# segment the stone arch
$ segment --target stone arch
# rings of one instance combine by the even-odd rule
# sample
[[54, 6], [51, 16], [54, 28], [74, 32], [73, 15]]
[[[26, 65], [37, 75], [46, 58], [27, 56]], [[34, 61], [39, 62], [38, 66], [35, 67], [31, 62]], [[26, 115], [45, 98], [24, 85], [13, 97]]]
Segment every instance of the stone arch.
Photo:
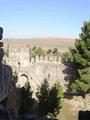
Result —
[[19, 78], [18, 83], [20, 87], [20, 88], [24, 86], [27, 81], [29, 81], [28, 75], [24, 73], [22, 73]]
[[21, 77], [26, 77], [29, 82], [29, 79], [27, 75], [23, 73], [22, 75], [21, 73]]

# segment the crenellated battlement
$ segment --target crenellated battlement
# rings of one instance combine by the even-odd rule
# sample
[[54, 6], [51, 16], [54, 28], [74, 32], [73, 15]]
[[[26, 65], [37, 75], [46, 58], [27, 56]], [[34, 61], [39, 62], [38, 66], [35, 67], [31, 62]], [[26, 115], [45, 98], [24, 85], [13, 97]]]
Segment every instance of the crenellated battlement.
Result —
[[49, 56], [45, 55], [47, 56], [39, 56], [41, 57], [37, 56], [34, 58], [30, 58], [30, 63], [36, 63], [40, 62], [45, 63], [59, 63], [60, 65], [61, 60], [61, 56], [51, 56], [53, 55]]
[[21, 67], [25, 67], [31, 65], [29, 64], [41, 63], [39, 62], [46, 63], [53, 63], [57, 64], [55, 63], [60, 64], [61, 62], [61, 56], [59, 55], [51, 55], [53, 54], [50, 55], [46, 54], [45, 56], [41, 55], [41, 56], [36, 55], [35, 57], [32, 57], [31, 52], [32, 52], [32, 48], [31, 47], [27, 45], [28, 46], [14, 46], [16, 45], [10, 46], [8, 45], [4, 47], [5, 54], [5, 58], [6, 62], [10, 64], [11, 65], [17, 66], [20, 65]]

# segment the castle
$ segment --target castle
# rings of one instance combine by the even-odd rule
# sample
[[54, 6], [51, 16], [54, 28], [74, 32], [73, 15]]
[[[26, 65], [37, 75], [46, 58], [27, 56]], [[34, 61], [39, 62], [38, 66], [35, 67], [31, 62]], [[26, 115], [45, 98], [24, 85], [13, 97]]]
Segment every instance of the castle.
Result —
[[[34, 46], [39, 47], [39, 46], [45, 49], [45, 50], [52, 49], [57, 47], [60, 53], [67, 52], [69, 49], [69, 47], [74, 47], [74, 41], [71, 41], [67, 40], [67, 41], [62, 43], [63, 40], [58, 42], [55, 39], [54, 43], [50, 41], [51, 42], [47, 45], [44, 40], [43, 43], [37, 42], [37, 41], [32, 44], [31, 44], [26, 41], [12, 41], [9, 40], [5, 41], [4, 49], [6, 54], [4, 57], [4, 62], [12, 67], [13, 71], [16, 71], [18, 74], [18, 79], [17, 86], [21, 87], [24, 86], [24, 85], [27, 80], [30, 82], [31, 87], [33, 91], [33, 96], [35, 96], [35, 92], [36, 94], [38, 88], [41, 84], [43, 82], [44, 78], [48, 78], [50, 85], [54, 85], [52, 84], [57, 80], [59, 80], [65, 91], [67, 83], [67, 82], [65, 79], [65, 78], [67, 74], [66, 70], [67, 66], [64, 66], [61, 61], [61, 57], [60, 55], [58, 56], [37, 56], [35, 58], [31, 58], [31, 51]], [[86, 95], [86, 99], [84, 99], [80, 96], [74, 96], [73, 99], [64, 99], [64, 107], [62, 108], [66, 109], [61, 111], [64, 111], [64, 116], [67, 116], [67, 111], [68, 109], [68, 113], [72, 113], [70, 117], [73, 116], [74, 116], [76, 120], [78, 117], [78, 111], [81, 110], [85, 109], [86, 110], [90, 110], [90, 95]], [[16, 99], [17, 103], [16, 104], [12, 104], [15, 109], [19, 109], [20, 103], [20, 98], [19, 100], [20, 94], [20, 92], [18, 96], [16, 93]], [[74, 73], [73, 72], [73, 68], [69, 68], [72, 70], [70, 72]], [[73, 113], [72, 111], [73, 109]], [[72, 75], [73, 77], [73, 74]]]
[[[48, 42], [49, 43], [47, 47], [47, 41], [48, 40], [43, 41], [45, 40], [41, 40], [44, 42], [41, 44], [40, 45], [40, 41], [36, 40], [35, 42], [35, 39], [33, 44], [30, 44], [29, 42], [22, 40], [21, 42], [20, 40], [16, 41], [5, 41], [5, 45], [4, 47], [6, 54], [5, 59], [4, 57], [4, 62], [12, 66], [13, 71], [15, 71], [15, 69], [18, 73], [18, 84], [21, 86], [23, 86], [26, 80], [29, 80], [32, 87], [32, 89], [37, 90], [37, 88], [42, 82], [44, 78], [48, 78], [51, 86], [55, 81], [55, 80], [59, 80], [62, 86], [65, 87], [64, 84], [66, 84], [66, 81], [64, 80], [65, 74], [63, 72], [65, 68], [65, 67], [61, 62], [61, 55], [57, 56], [51, 56], [53, 55], [45, 56], [36, 56], [35, 58], [31, 57], [31, 53], [32, 49], [34, 46], [39, 47], [39, 46], [44, 48], [44, 50], [52, 49], [56, 47], [57, 47], [60, 53], [68, 51], [69, 47], [74, 47], [74, 41], [72, 41], [66, 40], [66, 45], [64, 39], [64, 44], [62, 39], [61, 41], [57, 39], [55, 41], [53, 40], [49, 40], [51, 43]], [[35, 43], [36, 41], [36, 45]], [[69, 45], [68, 43], [69, 41]], [[71, 41], [71, 45], [70, 43]], [[55, 43], [55, 47], [54, 45]]]

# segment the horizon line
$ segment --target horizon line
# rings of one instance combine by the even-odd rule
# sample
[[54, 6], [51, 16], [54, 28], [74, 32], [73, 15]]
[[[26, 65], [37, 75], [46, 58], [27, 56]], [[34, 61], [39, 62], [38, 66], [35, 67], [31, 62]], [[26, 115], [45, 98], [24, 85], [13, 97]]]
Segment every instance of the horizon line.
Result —
[[57, 37], [53, 36], [47, 37], [49, 36], [41, 37], [43, 36], [39, 37], [41, 36], [37, 37], [30, 37], [26, 38], [28, 37], [24, 38], [26, 37], [21, 38], [23, 37], [19, 38], [21, 37], [17, 38], [13, 37], [9, 38], [11, 37], [7, 38], [9, 37], [3, 38], [5, 40], [9, 40], [14, 39], [14, 40], [18, 39], [16, 40], [21, 39], [22, 40], [27, 39], [25, 40], [34, 39], [67, 39], [74, 40], [79, 38], [71, 37]]

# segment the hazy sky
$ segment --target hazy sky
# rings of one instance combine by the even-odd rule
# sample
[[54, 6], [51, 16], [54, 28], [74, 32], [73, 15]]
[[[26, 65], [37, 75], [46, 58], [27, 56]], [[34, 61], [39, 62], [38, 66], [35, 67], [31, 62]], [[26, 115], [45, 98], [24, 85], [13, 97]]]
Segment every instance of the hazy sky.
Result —
[[41, 37], [67, 37], [72, 38], [72, 37], [76, 38], [80, 32], [81, 31], [81, 27], [84, 21], [86, 20], [90, 20], [90, 0], [0, 0], [0, 27], [1, 25], [4, 29], [4, 38], [22, 38]]

